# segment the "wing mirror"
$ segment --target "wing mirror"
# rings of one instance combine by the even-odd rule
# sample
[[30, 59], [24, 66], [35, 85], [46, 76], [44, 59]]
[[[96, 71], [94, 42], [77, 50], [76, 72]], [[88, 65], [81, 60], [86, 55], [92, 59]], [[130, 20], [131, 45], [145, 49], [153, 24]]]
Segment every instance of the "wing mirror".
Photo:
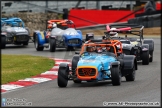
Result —
[[79, 54], [79, 52], [75, 52], [75, 54]]

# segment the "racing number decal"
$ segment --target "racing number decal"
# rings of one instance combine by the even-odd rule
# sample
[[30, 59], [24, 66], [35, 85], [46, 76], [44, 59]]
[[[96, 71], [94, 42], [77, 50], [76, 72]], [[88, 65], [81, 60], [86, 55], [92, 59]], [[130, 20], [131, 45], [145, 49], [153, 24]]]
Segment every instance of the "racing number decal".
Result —
[[40, 32], [42, 39], [44, 39], [44, 33], [42, 32]]

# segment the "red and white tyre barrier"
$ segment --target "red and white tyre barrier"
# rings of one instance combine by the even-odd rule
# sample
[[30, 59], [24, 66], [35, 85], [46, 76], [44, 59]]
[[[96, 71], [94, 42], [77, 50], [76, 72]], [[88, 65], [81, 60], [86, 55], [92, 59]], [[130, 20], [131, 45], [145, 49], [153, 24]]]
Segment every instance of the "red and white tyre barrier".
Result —
[[40, 83], [48, 81], [57, 79], [59, 64], [62, 63], [68, 63], [71, 68], [71, 64], [70, 60], [61, 59], [55, 58], [49, 58], [55, 60], [55, 64], [54, 67], [49, 70], [45, 72], [40, 74], [41, 75], [34, 76], [30, 78], [22, 79], [24, 80], [19, 80], [15, 82], [9, 82], [11, 83], [1, 85], [1, 93], [2, 93], [13, 90], [24, 87], [29, 86]]

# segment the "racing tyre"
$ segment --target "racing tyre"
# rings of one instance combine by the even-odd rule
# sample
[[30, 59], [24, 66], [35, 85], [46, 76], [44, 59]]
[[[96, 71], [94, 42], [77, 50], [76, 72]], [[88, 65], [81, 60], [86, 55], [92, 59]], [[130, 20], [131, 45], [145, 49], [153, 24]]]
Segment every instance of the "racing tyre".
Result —
[[68, 79], [69, 69], [68, 65], [64, 67], [60, 66], [58, 71], [58, 75], [57, 82], [59, 87], [66, 87], [68, 83]]
[[142, 56], [142, 64], [145, 65], [149, 65], [149, 51], [145, 51], [147, 52], [141, 52], [143, 53]]
[[50, 41], [49, 46], [50, 52], [55, 52], [56, 48], [56, 40], [54, 38], [50, 38]]
[[34, 43], [35, 45], [36, 50], [39, 51], [43, 51], [44, 47], [42, 46], [40, 46], [38, 38], [38, 36], [36, 35]]
[[6, 45], [6, 37], [1, 37], [1, 49], [5, 49]]
[[121, 83], [121, 73], [119, 67], [120, 66], [115, 66], [111, 68], [111, 71], [112, 83], [113, 86], [120, 85]]
[[152, 62], [153, 61], [153, 57], [154, 45], [154, 41], [152, 39], [148, 39], [143, 41], [144, 44], [148, 44], [149, 46], [149, 53], [151, 57], [149, 58], [149, 62]]
[[151, 51], [150, 54], [151, 57], [149, 58], [149, 62], [152, 62], [153, 60], [153, 51]]
[[135, 79], [135, 71], [136, 73], [135, 69], [135, 65], [134, 64], [132, 71], [132, 73], [126, 76], [125, 75], [126, 81], [134, 81]]
[[72, 67], [71, 65], [72, 69], [72, 74], [74, 75], [75, 74], [75, 70], [76, 70], [79, 59], [79, 56], [78, 55], [74, 55], [72, 59]]

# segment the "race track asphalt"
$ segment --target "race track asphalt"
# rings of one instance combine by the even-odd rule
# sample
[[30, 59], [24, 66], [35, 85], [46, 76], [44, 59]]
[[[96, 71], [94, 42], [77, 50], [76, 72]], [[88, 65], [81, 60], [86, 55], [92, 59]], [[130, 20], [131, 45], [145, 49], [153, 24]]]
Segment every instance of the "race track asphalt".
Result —
[[[111, 81], [94, 83], [88, 83], [84, 82], [81, 84], [75, 84], [71, 81], [68, 82], [68, 84], [67, 88], [59, 88], [57, 85], [57, 80], [54, 80], [45, 82], [31, 86], [18, 89], [5, 93], [2, 94], [2, 98], [14, 99], [15, 98], [22, 99], [26, 99], [26, 102], [31, 102], [33, 107], [34, 106], [103, 106], [103, 102], [125, 102], [125, 104], [129, 102], [160, 102], [161, 105], [161, 39], [159, 38], [154, 38], [155, 47], [154, 54], [154, 58], [153, 62], [148, 65], [142, 65], [139, 61], [138, 65], [138, 69], [136, 72], [136, 78], [134, 82], [126, 82], [124, 77], [122, 78], [122, 82], [120, 86], [112, 86]], [[35, 50], [34, 45], [35, 44], [31, 43], [25, 48], [21, 46], [8, 46], [6, 47], [8, 48], [0, 50], [2, 54], [27, 54], [37, 56], [41, 56], [57, 58], [69, 59], [73, 56], [74, 52], [67, 52], [63, 49], [60, 49], [53, 53], [49, 52], [48, 48], [43, 51], [39, 52]]]

